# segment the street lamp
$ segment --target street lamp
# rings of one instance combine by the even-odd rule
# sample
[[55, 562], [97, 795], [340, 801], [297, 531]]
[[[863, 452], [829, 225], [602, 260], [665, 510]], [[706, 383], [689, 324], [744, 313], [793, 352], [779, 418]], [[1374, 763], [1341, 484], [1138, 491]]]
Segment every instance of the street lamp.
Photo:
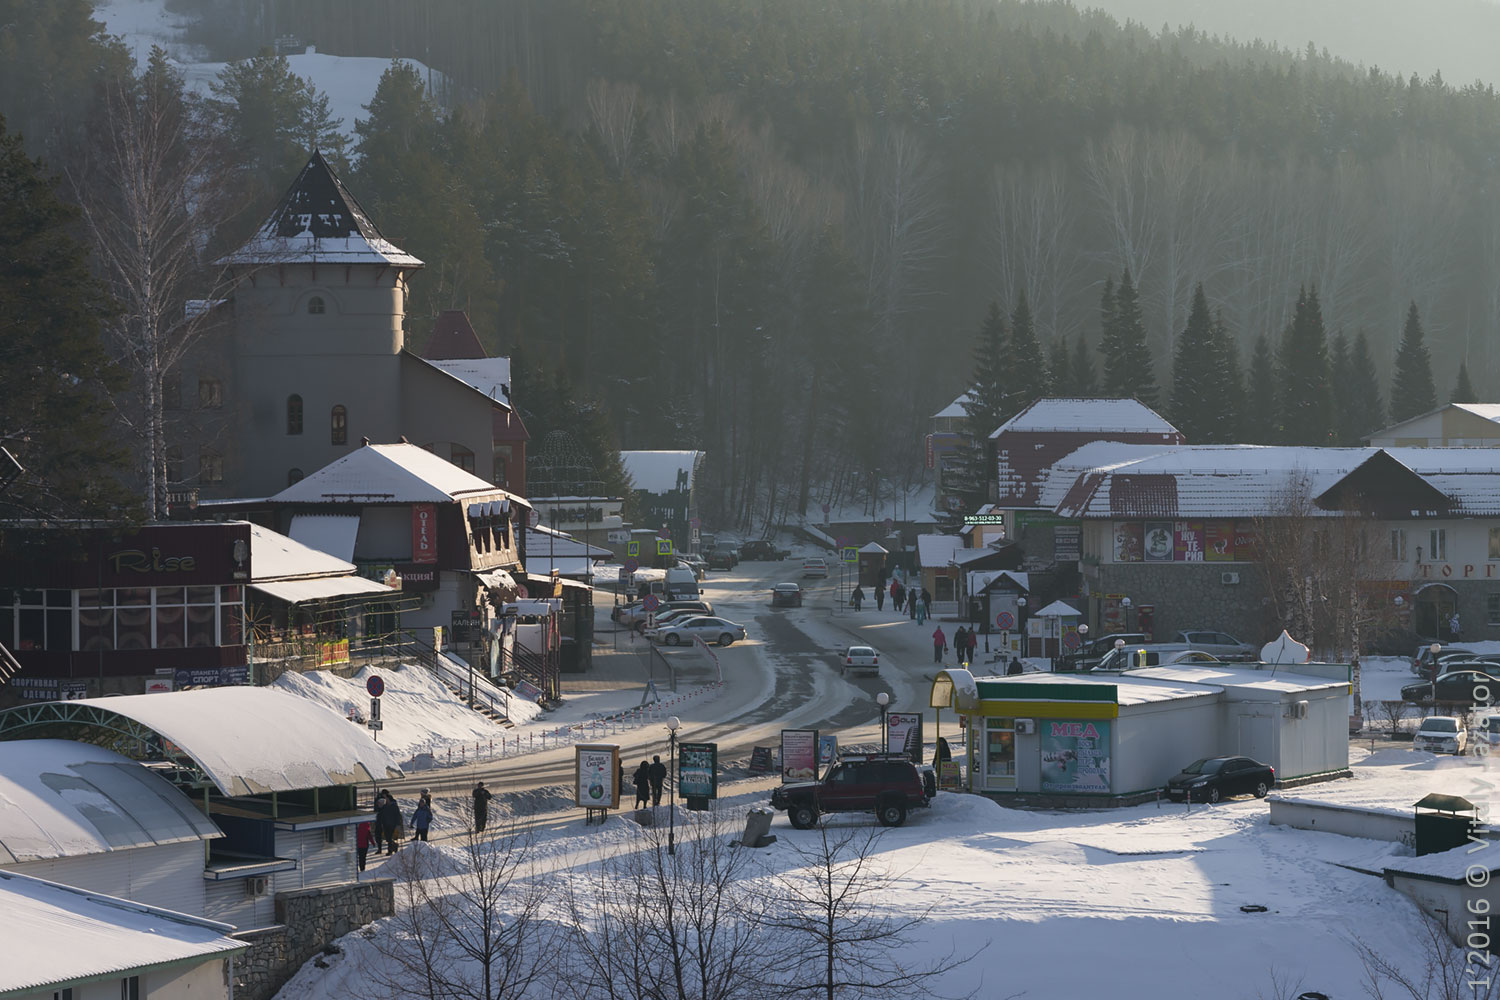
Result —
[[675, 855], [675, 752], [676, 734], [681, 724], [680, 717], [672, 716], [667, 719], [667, 725], [669, 730], [670, 752], [670, 767], [668, 777], [670, 793], [669, 804], [669, 831], [668, 854]]
[[1024, 622], [1024, 613], [1028, 602], [1026, 596], [1019, 596], [1017, 599], [1017, 605], [1018, 609], [1016, 626], [1018, 631], [1023, 631], [1020, 639], [1022, 651], [1026, 651], [1027, 645], [1024, 631], [1021, 630]]
[[1434, 641], [1428, 648], [1432, 655], [1432, 677], [1435, 684], [1440, 669], [1439, 660], [1439, 655], [1442, 649], [1441, 642]]
[[[1080, 623], [1077, 630], [1079, 637], [1079, 655], [1082, 655], [1086, 645], [1089, 628], [1088, 623]], [[1076, 672], [1077, 661], [1075, 660], [1072, 667]]]
[[1130, 612], [1133, 606], [1132, 600], [1127, 596], [1120, 599], [1120, 604], [1125, 613], [1126, 622], [1125, 623], [1125, 631], [1132, 632], [1130, 620]]
[[880, 753], [888, 752], [887, 719], [887, 713], [890, 696], [886, 691], [881, 691], [876, 695], [876, 700], [880, 708], [881, 715], [880, 726]]

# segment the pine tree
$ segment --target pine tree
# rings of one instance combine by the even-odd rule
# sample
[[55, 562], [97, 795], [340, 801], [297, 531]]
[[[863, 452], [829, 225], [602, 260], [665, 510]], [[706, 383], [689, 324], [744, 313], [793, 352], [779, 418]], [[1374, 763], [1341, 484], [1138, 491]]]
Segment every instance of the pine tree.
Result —
[[1055, 395], [1066, 397], [1072, 397], [1077, 395], [1072, 384], [1073, 362], [1065, 337], [1059, 335], [1053, 342], [1049, 352], [1048, 367], [1053, 376], [1052, 390]]
[[1347, 416], [1349, 438], [1347, 444], [1359, 445], [1363, 437], [1380, 429], [1386, 423], [1386, 411], [1376, 370], [1365, 333], [1361, 331], [1356, 334], [1350, 349], [1347, 385], [1343, 395]]
[[963, 401], [965, 420], [956, 458], [945, 467], [943, 489], [948, 495], [958, 497], [963, 511], [971, 511], [983, 502], [991, 475], [989, 435], [1004, 422], [1006, 360], [1005, 355], [1006, 332], [1004, 318], [997, 303], [992, 301], [975, 341], [972, 365], [974, 379]]
[[1350, 381], [1352, 362], [1350, 344], [1341, 330], [1330, 341], [1329, 364], [1335, 430], [1334, 437], [1335, 443], [1341, 446], [1352, 446], [1358, 442], [1351, 424], [1353, 415], [1350, 409], [1352, 386]]
[[1220, 403], [1214, 412], [1214, 427], [1211, 440], [1220, 443], [1235, 443], [1243, 441], [1245, 405], [1245, 386], [1236, 343], [1220, 311], [1215, 317], [1213, 332], [1213, 343]]
[[1242, 436], [1245, 443], [1267, 445], [1275, 443], [1277, 426], [1274, 358], [1269, 337], [1263, 334], [1256, 339], [1249, 370], [1248, 383], [1242, 413]]
[[1036, 336], [1032, 316], [1026, 296], [1022, 290], [1011, 316], [1009, 345], [1003, 382], [1004, 398], [1001, 422], [1010, 419], [1035, 400], [1051, 393], [1051, 379], [1041, 345]]
[[1456, 384], [1450, 399], [1450, 403], [1478, 403], [1478, 398], [1470, 380], [1466, 362], [1461, 362], [1458, 372]]
[[1114, 301], [1115, 340], [1113, 353], [1107, 358], [1104, 378], [1105, 388], [1112, 396], [1137, 399], [1146, 406], [1154, 408], [1158, 405], [1158, 389], [1153, 373], [1154, 367], [1147, 341], [1145, 327], [1136, 290], [1132, 284], [1130, 272], [1126, 269], [1115, 292]]
[[1417, 307], [1414, 300], [1410, 305], [1395, 363], [1392, 383], [1390, 405], [1391, 423], [1398, 423], [1434, 409], [1436, 405], [1436, 394], [1429, 353], [1426, 347]]
[[1276, 358], [1278, 399], [1276, 416], [1280, 426], [1280, 439], [1284, 444], [1327, 446], [1333, 439], [1332, 400], [1329, 388], [1330, 375], [1327, 341], [1316, 289], [1300, 289], [1292, 321], [1285, 331]]
[[1110, 398], [1127, 398], [1131, 392], [1127, 377], [1128, 368], [1123, 362], [1120, 341], [1116, 292], [1112, 276], [1107, 277], [1100, 301], [1100, 335], [1099, 350], [1101, 362], [1100, 388], [1103, 395]]
[[1221, 406], [1219, 360], [1214, 341], [1214, 323], [1201, 282], [1195, 290], [1186, 326], [1178, 338], [1172, 372], [1171, 394], [1169, 403], [1171, 420], [1191, 444], [1216, 442], [1215, 431], [1219, 422], [1215, 411]]
[[1073, 390], [1079, 397], [1091, 398], [1099, 396], [1099, 382], [1093, 361], [1089, 352], [1084, 334], [1080, 331], [1076, 346], [1072, 354], [1073, 367], [1071, 381]]

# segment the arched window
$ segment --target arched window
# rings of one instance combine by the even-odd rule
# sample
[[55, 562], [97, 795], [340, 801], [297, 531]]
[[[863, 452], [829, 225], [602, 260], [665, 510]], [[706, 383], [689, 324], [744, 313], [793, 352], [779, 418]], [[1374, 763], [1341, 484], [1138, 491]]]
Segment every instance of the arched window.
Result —
[[307, 307], [307, 313], [315, 315], [320, 315], [325, 313], [325, 302], [323, 298], [319, 296], [313, 296], [308, 300]]
[[342, 445], [347, 443], [347, 411], [345, 406], [337, 405], [332, 408], [330, 429], [331, 435], [331, 443], [335, 445]]
[[303, 401], [301, 396], [296, 393], [287, 397], [286, 412], [286, 434], [291, 435], [301, 435], [303, 431]]
[[291, 468], [288, 473], [287, 482], [288, 486], [293, 485], [300, 481], [304, 478], [304, 472], [299, 468]]

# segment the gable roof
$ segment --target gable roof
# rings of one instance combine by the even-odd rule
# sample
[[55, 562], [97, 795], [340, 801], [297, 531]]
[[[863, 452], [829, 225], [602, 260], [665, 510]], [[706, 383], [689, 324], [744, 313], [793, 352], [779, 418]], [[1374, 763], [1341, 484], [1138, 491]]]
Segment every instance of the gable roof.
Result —
[[444, 503], [473, 494], [500, 494], [504, 491], [423, 448], [409, 444], [370, 444], [358, 448], [271, 497], [270, 502]]
[[917, 536], [917, 564], [924, 568], [947, 567], [958, 552], [964, 548], [964, 539], [957, 535], [926, 534]]
[[459, 359], [484, 359], [487, 354], [464, 310], [443, 310], [437, 319], [421, 356], [429, 361]]
[[1181, 432], [1153, 410], [1133, 398], [1043, 398], [1036, 401], [989, 434], [991, 440], [1009, 432], [1058, 432], [1112, 434], [1157, 434], [1180, 439]]
[[1401, 429], [1451, 409], [1457, 409], [1483, 420], [1500, 424], [1500, 404], [1492, 403], [1450, 403], [1438, 406], [1425, 412], [1379, 429], [1364, 436], [1360, 439], [1367, 442], [1377, 438], [1389, 437], [1397, 434]]
[[932, 415], [932, 419], [959, 418], [967, 417], [967, 411], [963, 405], [973, 399], [971, 391], [966, 391], [957, 397], [943, 409]]
[[384, 238], [320, 153], [316, 150], [268, 218], [248, 242], [218, 262], [222, 264], [265, 264], [310, 263], [373, 264], [412, 268], [421, 267], [423, 262]]
[[[251, 523], [251, 554], [252, 582], [298, 578], [342, 576], [355, 574], [355, 565], [290, 537]], [[312, 515], [317, 517], [337, 518], [339, 522], [354, 521], [353, 528], [358, 529], [357, 517], [342, 515]]]

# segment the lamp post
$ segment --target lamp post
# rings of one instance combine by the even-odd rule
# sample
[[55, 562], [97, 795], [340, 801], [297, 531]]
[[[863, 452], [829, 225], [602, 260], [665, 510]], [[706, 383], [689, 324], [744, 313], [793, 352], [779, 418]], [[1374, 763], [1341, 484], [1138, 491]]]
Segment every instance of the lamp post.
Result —
[[668, 855], [675, 855], [675, 750], [676, 734], [681, 724], [680, 717], [672, 716], [667, 719], [667, 725], [669, 729], [670, 755], [671, 762], [668, 775], [669, 789], [669, 830]]
[[1028, 651], [1026, 638], [1026, 634], [1023, 628], [1025, 608], [1028, 602], [1026, 596], [1019, 596], [1017, 599], [1017, 609], [1018, 607], [1016, 627], [1022, 633], [1020, 639], [1022, 651]]
[[[1081, 656], [1086, 645], [1087, 637], [1089, 631], [1089, 627], [1087, 623], [1080, 623], [1077, 630], [1079, 637], [1079, 655]], [[1076, 666], [1077, 662], [1075, 659], [1073, 668], [1076, 672]]]
[[887, 692], [882, 691], [877, 694], [876, 700], [881, 712], [880, 725], [880, 753], [888, 752], [887, 719], [887, 714], [890, 697]]
[[[1435, 641], [1429, 645], [1429, 649], [1432, 655], [1432, 679], [1435, 686], [1439, 671], [1439, 657], [1442, 647], [1440, 642]], [[1434, 697], [1436, 693], [1436, 689], [1434, 687]]]
[[1123, 651], [1126, 644], [1124, 638], [1116, 638], [1113, 643], [1116, 654], [1115, 660], [1117, 664], [1123, 662], [1124, 655]]
[[1125, 613], [1126, 625], [1125, 632], [1132, 632], [1130, 620], [1130, 612], [1133, 606], [1132, 600], [1127, 596], [1121, 599], [1120, 604]]

